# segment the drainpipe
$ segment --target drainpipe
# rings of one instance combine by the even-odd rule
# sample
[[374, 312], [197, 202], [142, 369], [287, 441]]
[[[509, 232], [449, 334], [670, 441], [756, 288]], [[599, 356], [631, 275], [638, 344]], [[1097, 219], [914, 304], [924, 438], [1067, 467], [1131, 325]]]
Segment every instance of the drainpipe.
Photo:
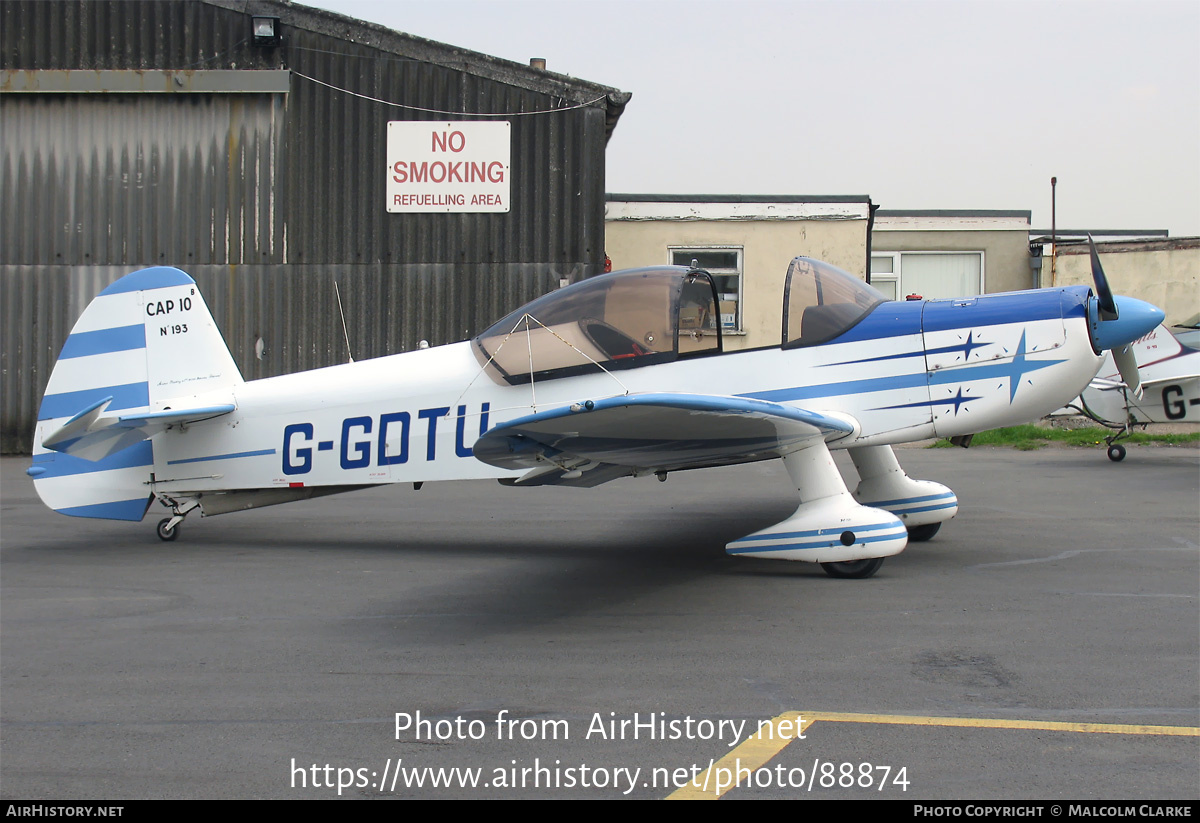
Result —
[[1051, 246], [1051, 286], [1056, 286], [1056, 185], [1056, 177], [1051, 177], [1052, 199], [1052, 223]]

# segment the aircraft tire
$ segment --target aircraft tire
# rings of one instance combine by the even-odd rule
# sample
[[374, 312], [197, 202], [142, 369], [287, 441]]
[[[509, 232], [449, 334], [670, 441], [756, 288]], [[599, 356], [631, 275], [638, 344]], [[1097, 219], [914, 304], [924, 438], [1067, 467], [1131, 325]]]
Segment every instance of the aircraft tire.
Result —
[[938, 522], [908, 528], [908, 535], [909, 542], [925, 542], [930, 540], [939, 532], [942, 522]]
[[881, 566], [886, 558], [879, 557], [854, 561], [822, 563], [820, 564], [826, 574], [832, 577], [842, 579], [864, 579], [873, 576]]
[[156, 531], [159, 538], [164, 541], [174, 541], [178, 536], [180, 527], [168, 528], [168, 524], [170, 523], [172, 518], [164, 518], [157, 523]]
[[1121, 462], [1125, 457], [1127, 452], [1124, 446], [1120, 444], [1113, 444], [1108, 447], [1107, 454], [1109, 459], [1114, 462]]

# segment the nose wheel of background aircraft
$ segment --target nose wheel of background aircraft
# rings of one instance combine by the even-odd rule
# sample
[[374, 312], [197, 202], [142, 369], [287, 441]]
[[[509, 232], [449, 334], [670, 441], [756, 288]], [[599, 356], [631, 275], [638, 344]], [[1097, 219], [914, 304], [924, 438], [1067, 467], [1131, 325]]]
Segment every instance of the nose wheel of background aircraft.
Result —
[[1114, 462], [1119, 462], [1125, 458], [1126, 454], [1126, 448], [1120, 444], [1112, 444], [1108, 446], [1107, 454], [1110, 460]]
[[871, 577], [881, 566], [886, 558], [881, 557], [854, 561], [821, 563], [823, 569], [830, 577], [845, 579], [863, 579]]

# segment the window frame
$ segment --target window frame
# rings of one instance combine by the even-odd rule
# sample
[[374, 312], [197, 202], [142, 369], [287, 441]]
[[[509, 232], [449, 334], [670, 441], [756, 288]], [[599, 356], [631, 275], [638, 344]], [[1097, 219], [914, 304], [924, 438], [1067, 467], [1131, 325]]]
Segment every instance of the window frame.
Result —
[[[667, 246], [667, 265], [690, 267], [693, 258], [700, 254], [730, 252], [736, 253], [736, 269], [717, 268], [701, 265], [697, 267], [708, 273], [715, 283], [716, 277], [735, 276], [737, 285], [737, 292], [734, 324], [731, 328], [722, 326], [721, 331], [723, 335], [744, 335], [745, 270], [745, 245], [729, 244], [714, 244], [698, 245], [683, 244]], [[682, 262], [676, 262], [675, 255], [678, 251], [688, 258]], [[717, 292], [719, 309], [720, 297], [722, 293], [718, 288]]]

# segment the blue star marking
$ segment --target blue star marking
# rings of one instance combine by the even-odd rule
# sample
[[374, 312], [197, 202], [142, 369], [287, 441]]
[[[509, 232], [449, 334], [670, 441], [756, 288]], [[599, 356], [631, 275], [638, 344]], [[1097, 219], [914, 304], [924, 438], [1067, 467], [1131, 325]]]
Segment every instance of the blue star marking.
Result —
[[973, 343], [973, 331], [969, 333], [968, 338], [963, 347], [964, 351], [964, 361], [968, 360], [972, 349], [992, 345], [989, 343]]
[[925, 350], [927, 355], [934, 354], [944, 354], [961, 351], [963, 354], [963, 362], [968, 361], [972, 350], [992, 345], [994, 345], [990, 342], [978, 342], [974, 341], [974, 332], [971, 330], [966, 341], [962, 343]]
[[971, 350], [988, 346], [993, 344], [989, 342], [975, 342], [971, 331], [965, 343], [957, 344], [928, 349], [922, 349], [894, 354], [885, 355], [848, 361], [844, 361], [822, 364], [824, 366], [836, 366], [917, 357], [963, 351], [963, 362], [969, 360]]
[[931, 373], [929, 379], [931, 386], [952, 383], [957, 383], [997, 377], [1009, 379], [1010, 405], [1014, 402], [1016, 392], [1025, 375], [1066, 361], [1054, 360], [1030, 361], [1026, 355], [1026, 332], [1023, 330], [1016, 352], [1011, 361], [1001, 363], [991, 362], [964, 368], [947, 369]]
[[952, 404], [954, 408], [954, 415], [957, 416], [960, 407], [967, 402], [977, 399], [981, 399], [978, 397], [964, 397], [962, 388], [959, 386], [956, 396], [940, 402], [944, 404]]
[[960, 385], [955, 396], [946, 399], [917, 402], [876, 408], [871, 410], [882, 410], [906, 408], [929, 407], [948, 405], [954, 407], [955, 416], [957, 416], [959, 409], [968, 402], [982, 398], [978, 396], [964, 396]]

